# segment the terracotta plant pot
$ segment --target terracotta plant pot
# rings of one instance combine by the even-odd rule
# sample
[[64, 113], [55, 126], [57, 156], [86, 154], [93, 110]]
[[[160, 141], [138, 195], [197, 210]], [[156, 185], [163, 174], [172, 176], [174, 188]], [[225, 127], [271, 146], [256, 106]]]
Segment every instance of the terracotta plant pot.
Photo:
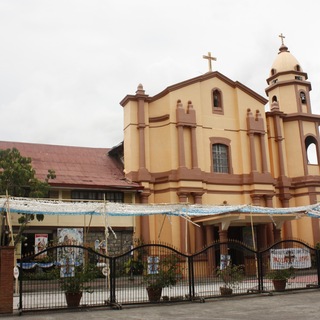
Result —
[[224, 287], [220, 287], [220, 292], [222, 296], [227, 296], [232, 295], [233, 291], [231, 288]]
[[80, 305], [80, 301], [82, 297], [82, 292], [75, 293], [69, 292], [65, 292], [66, 299], [68, 307], [75, 308], [73, 307], [78, 307]]
[[146, 289], [148, 294], [149, 300], [151, 302], [156, 302], [160, 301], [162, 292], [162, 288], [160, 287], [155, 288], [151, 287], [147, 287]]
[[272, 279], [275, 291], [285, 291], [287, 280], [279, 280], [273, 279], [273, 281]]

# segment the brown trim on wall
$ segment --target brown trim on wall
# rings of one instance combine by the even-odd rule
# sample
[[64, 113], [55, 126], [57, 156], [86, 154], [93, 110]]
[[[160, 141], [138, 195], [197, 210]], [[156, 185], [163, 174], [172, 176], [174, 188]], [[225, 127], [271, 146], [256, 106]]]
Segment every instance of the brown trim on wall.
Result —
[[[237, 81], [233, 81], [217, 71], [214, 72], [210, 72], [194, 78], [186, 80], [168, 87], [159, 93], [152, 97], [148, 98], [148, 102], [152, 102], [157, 100], [165, 96], [171, 92], [180, 89], [198, 82], [206, 81], [212, 78], [217, 78], [226, 83], [230, 86], [234, 88], [238, 88], [255, 99], [264, 105], [269, 101], [263, 97], [252, 90], [241, 83]], [[127, 96], [121, 102], [122, 107], [128, 100], [135, 96]]]
[[[235, 174], [221, 173], [205, 172], [198, 169], [192, 169], [184, 168], [183, 172], [179, 172], [179, 170], [173, 170], [165, 172], [151, 173], [149, 182], [158, 184], [162, 183], [177, 182], [182, 180], [187, 181], [200, 181], [214, 185], [250, 185], [256, 183], [260, 184], [273, 185], [275, 184], [275, 180], [270, 173], [258, 173], [258, 172], [247, 174]], [[139, 182], [138, 177], [138, 172], [131, 172], [126, 175], [130, 176], [133, 181]]]
[[165, 115], [154, 117], [150, 117], [149, 120], [150, 123], [165, 121], [169, 119], [170, 117], [170, 115], [169, 114], [165, 114]]

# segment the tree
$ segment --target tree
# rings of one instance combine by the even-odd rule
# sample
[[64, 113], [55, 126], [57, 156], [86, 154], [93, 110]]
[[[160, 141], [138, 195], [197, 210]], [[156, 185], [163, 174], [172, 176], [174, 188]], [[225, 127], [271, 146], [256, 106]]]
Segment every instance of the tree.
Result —
[[[16, 148], [11, 148], [13, 149], [0, 150], [0, 194], [7, 194], [11, 196], [22, 197], [44, 198], [48, 196], [50, 186], [48, 182], [56, 177], [55, 171], [49, 169], [45, 181], [41, 181], [36, 178], [36, 172], [32, 166], [32, 159], [28, 157], [23, 157]], [[38, 221], [42, 221], [44, 218], [43, 214], [30, 214], [22, 213], [18, 220], [19, 224], [19, 229], [17, 234], [14, 239], [14, 245], [20, 242], [23, 232], [26, 228], [28, 223], [36, 218]], [[2, 222], [2, 233], [5, 224]], [[5, 213], [2, 213], [4, 218]], [[1, 242], [3, 242], [1, 237]]]

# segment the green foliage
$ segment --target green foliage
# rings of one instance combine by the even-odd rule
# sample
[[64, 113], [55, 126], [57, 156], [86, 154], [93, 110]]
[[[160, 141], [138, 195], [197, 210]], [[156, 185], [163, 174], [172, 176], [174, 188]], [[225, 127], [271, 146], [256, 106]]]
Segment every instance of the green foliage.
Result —
[[93, 265], [89, 264], [88, 265], [75, 267], [74, 277], [67, 277], [61, 278], [60, 282], [60, 286], [63, 291], [65, 292], [72, 293], [76, 293], [86, 291], [92, 293], [93, 291], [88, 283], [89, 282], [93, 280], [98, 276], [99, 272], [97, 268]]
[[271, 270], [267, 273], [266, 277], [269, 279], [276, 280], [287, 280], [291, 278], [294, 278], [295, 272], [294, 273], [294, 268], [288, 268], [286, 269], [279, 269]]
[[51, 268], [48, 270], [43, 270], [42, 272], [34, 271], [23, 271], [23, 280], [54, 280], [59, 279], [60, 273], [59, 268], [53, 267], [51, 270]]
[[[11, 148], [13, 149], [0, 150], [0, 194], [9, 194], [10, 196], [21, 197], [27, 197], [42, 198], [48, 196], [49, 187], [48, 181], [56, 177], [54, 170], [49, 170], [45, 181], [41, 181], [36, 178], [36, 173], [32, 166], [32, 159], [28, 157], [23, 157], [16, 148]], [[41, 214], [21, 214], [18, 220], [20, 227], [14, 242], [15, 245], [20, 242], [22, 234], [25, 229], [27, 224], [35, 219], [42, 221], [45, 217]]]
[[160, 288], [175, 286], [177, 282], [182, 276], [181, 270], [180, 272], [178, 261], [179, 262], [177, 255], [172, 254], [172, 255], [161, 257], [158, 267], [158, 273], [145, 275], [144, 280], [148, 288]]
[[11, 148], [13, 149], [0, 150], [0, 193], [5, 195], [7, 191], [9, 195], [20, 197], [35, 197], [37, 198], [47, 196], [49, 188], [48, 180], [55, 178], [55, 174], [53, 170], [49, 170], [46, 181], [42, 182], [35, 177], [36, 173], [32, 166], [32, 159], [28, 157], [23, 157], [16, 148]]
[[142, 261], [140, 260], [136, 260], [132, 258], [129, 258], [128, 261], [125, 262], [123, 266], [124, 268], [124, 273], [127, 275], [140, 275], [144, 272], [143, 271], [144, 266]]
[[244, 277], [244, 266], [242, 265], [235, 265], [229, 264], [223, 269], [218, 268], [217, 270], [217, 274], [221, 279], [224, 283], [226, 288], [234, 288], [238, 286], [241, 281], [243, 281]]

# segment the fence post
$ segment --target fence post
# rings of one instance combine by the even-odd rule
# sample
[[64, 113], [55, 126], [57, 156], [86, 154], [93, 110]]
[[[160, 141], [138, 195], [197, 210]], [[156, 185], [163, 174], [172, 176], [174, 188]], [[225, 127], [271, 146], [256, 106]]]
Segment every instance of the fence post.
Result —
[[115, 258], [111, 257], [109, 262], [110, 266], [110, 304], [114, 304], [116, 303], [116, 299], [115, 292], [116, 291], [115, 284], [116, 277], [115, 270], [116, 270], [115, 265]]
[[263, 267], [262, 258], [262, 254], [261, 252], [257, 252], [257, 257], [258, 273], [258, 288], [259, 292], [262, 292], [263, 290]]
[[319, 287], [320, 285], [320, 249], [316, 249], [316, 257], [317, 269], [318, 285]]
[[13, 313], [13, 291], [14, 283], [13, 278], [14, 256], [14, 246], [7, 246], [5, 247], [0, 247], [0, 290], [1, 294], [0, 295], [0, 314]]
[[188, 265], [189, 275], [188, 273], [189, 279], [189, 299], [190, 301], [194, 300], [195, 296], [194, 281], [194, 275], [193, 260], [193, 256], [188, 256]]

